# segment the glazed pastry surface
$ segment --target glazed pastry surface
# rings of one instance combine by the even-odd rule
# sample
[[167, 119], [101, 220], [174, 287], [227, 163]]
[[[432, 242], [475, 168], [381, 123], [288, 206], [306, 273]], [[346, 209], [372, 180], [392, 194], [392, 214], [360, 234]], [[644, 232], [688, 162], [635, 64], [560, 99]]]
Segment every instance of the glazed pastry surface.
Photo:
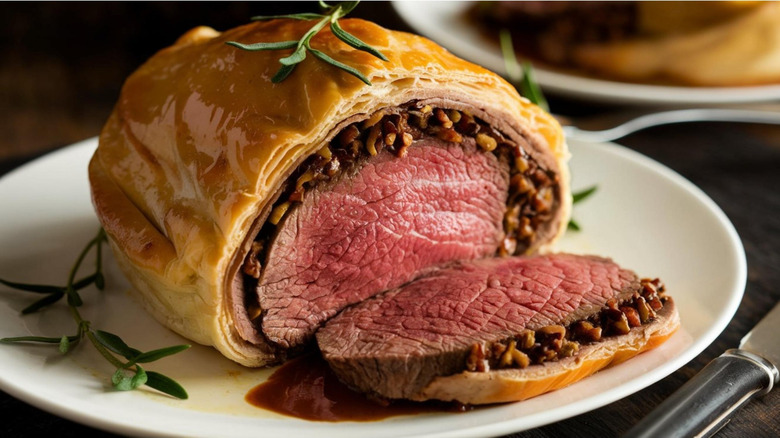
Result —
[[390, 31], [363, 20], [340, 20], [343, 28], [388, 56], [388, 63], [347, 46], [326, 30], [313, 37], [312, 46], [361, 71], [373, 83], [370, 87], [342, 70], [308, 56], [283, 83], [270, 82], [287, 51], [249, 52], [224, 44], [228, 41], [248, 43], [298, 40], [312, 23], [285, 19], [254, 23], [221, 33], [205, 27], [193, 29], [168, 48], [161, 50], [127, 79], [118, 102], [100, 136], [99, 146], [89, 166], [93, 203], [119, 263], [141, 297], [142, 303], [159, 321], [184, 336], [202, 344], [212, 345], [229, 358], [250, 367], [276, 362], [275, 351], [267, 345], [247, 342], [236, 332], [233, 314], [228, 289], [253, 237], [250, 232], [257, 223], [265, 221], [283, 182], [303, 160], [318, 150], [348, 124], [381, 110], [413, 101], [429, 102], [472, 112], [509, 137], [530, 146], [533, 158], [561, 176], [561, 216], [554, 226], [559, 237], [566, 226], [570, 201], [565, 160], [569, 157], [559, 124], [548, 114], [519, 96], [512, 86], [493, 73], [458, 58], [428, 40], [409, 34]]

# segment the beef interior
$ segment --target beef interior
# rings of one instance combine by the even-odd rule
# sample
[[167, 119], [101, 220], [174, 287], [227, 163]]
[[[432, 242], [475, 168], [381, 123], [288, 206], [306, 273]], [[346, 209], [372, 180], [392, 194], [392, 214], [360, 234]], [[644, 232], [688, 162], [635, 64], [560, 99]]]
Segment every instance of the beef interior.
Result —
[[234, 320], [243, 339], [261, 345], [270, 344], [280, 358], [297, 351], [309, 342], [317, 328], [343, 308], [402, 285], [448, 262], [532, 252], [556, 232], [555, 218], [561, 205], [558, 175], [531, 156], [529, 144], [519, 144], [467, 110], [414, 101], [395, 108], [387, 108], [348, 123], [324, 146], [295, 169], [282, 188], [263, 225], [259, 226], [232, 284]]
[[[339, 378], [350, 387], [380, 398], [423, 400], [434, 398], [482, 404], [481, 396], [457, 383], [444, 384], [442, 393], [432, 383], [439, 377], [458, 379], [466, 372], [488, 375], [491, 370], [532, 368], [538, 364], [561, 361], [580, 362], [582, 354], [617, 336], [628, 335], [631, 329], [651, 324], [657, 317], [668, 318], [670, 310], [662, 311], [668, 299], [659, 281], [640, 280], [636, 274], [600, 257], [562, 254], [528, 257], [491, 258], [454, 264], [399, 288], [365, 301], [344, 311], [327, 323], [316, 335], [323, 355]], [[516, 400], [533, 396], [531, 391], [501, 394], [486, 394], [489, 402]], [[635, 355], [645, 346], [638, 343], [630, 348]], [[584, 366], [583, 371], [595, 372], [597, 368]], [[460, 385], [463, 393], [452, 397]], [[539, 373], [552, 373], [549, 367]]]

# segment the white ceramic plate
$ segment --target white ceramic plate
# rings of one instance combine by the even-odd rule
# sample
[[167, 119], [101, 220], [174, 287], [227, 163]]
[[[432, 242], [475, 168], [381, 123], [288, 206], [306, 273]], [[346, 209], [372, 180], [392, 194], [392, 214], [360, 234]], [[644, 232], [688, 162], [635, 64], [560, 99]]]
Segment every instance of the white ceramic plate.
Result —
[[[748, 102], [762, 102], [780, 99], [780, 85], [751, 86], [743, 87], [690, 87], [635, 84], [596, 79], [556, 72], [546, 69], [536, 68], [536, 81], [547, 91], [565, 96], [616, 103], [637, 104], [680, 104], [685, 105]], [[498, 46], [483, 35], [463, 18], [462, 12], [469, 6], [469, 2], [449, 2], [397, 1], [392, 3], [402, 19], [418, 33], [427, 37], [444, 46], [455, 54], [485, 67], [500, 74], [505, 74], [504, 62]]]
[[[419, 436], [492, 436], [540, 426], [603, 406], [656, 382], [698, 355], [724, 329], [740, 302], [746, 280], [745, 254], [734, 228], [713, 201], [686, 180], [656, 162], [616, 145], [574, 144], [571, 163], [575, 190], [598, 183], [599, 189], [593, 197], [574, 208], [574, 215], [584, 231], [567, 235], [560, 244], [560, 250], [607, 255], [644, 276], [658, 276], [665, 281], [680, 310], [682, 328], [664, 346], [563, 389], [520, 403], [502, 405], [459, 414], [441, 413], [392, 418], [376, 422], [313, 423], [278, 415], [251, 406], [242, 399], [249, 389], [269, 376], [272, 370], [251, 370], [235, 365], [210, 348], [198, 346], [147, 367], [178, 379], [190, 392], [190, 400], [179, 401], [147, 391], [114, 392], [108, 381], [113, 369], [86, 344], [64, 357], [51, 346], [0, 346], [0, 389], [49, 412], [92, 426], [129, 435], [253, 436], [382, 437]], [[91, 139], [51, 154], [13, 171], [0, 181], [0, 278], [63, 284], [79, 251], [99, 228], [89, 198], [86, 167], [97, 140]], [[186, 342], [148, 317], [127, 293], [128, 285], [107, 254], [107, 288], [103, 293], [85, 288], [83, 314], [95, 327], [120, 334], [131, 346], [144, 350]], [[0, 336], [38, 335], [59, 336], [76, 332], [69, 315], [62, 303], [37, 314], [21, 317], [18, 312], [35, 297], [0, 286]]]

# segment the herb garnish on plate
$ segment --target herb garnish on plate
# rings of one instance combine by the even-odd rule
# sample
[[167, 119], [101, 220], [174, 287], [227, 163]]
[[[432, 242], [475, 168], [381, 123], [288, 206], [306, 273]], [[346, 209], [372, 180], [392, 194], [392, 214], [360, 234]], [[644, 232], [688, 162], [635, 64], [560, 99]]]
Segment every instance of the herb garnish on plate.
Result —
[[[184, 388], [174, 380], [160, 373], [145, 370], [140, 364], [152, 362], [188, 349], [191, 345], [179, 345], [143, 352], [129, 346], [117, 335], [92, 328], [90, 321], [83, 318], [78, 309], [83, 303], [79, 291], [91, 285], [100, 290], [104, 290], [105, 282], [102, 270], [102, 245], [106, 240], [106, 235], [102, 227], [97, 234], [80, 253], [69, 274], [66, 286], [41, 285], [15, 282], [0, 279], [0, 284], [19, 290], [44, 295], [21, 311], [23, 315], [34, 313], [67, 297], [68, 308], [76, 324], [76, 334], [57, 337], [30, 336], [8, 337], [0, 339], [0, 343], [10, 344], [31, 343], [40, 343], [56, 345], [62, 354], [66, 354], [86, 337], [101, 355], [117, 368], [111, 379], [113, 386], [119, 390], [132, 390], [145, 385], [177, 398], [186, 399], [188, 395]], [[94, 246], [96, 255], [95, 272], [76, 281], [76, 275], [86, 256]]]

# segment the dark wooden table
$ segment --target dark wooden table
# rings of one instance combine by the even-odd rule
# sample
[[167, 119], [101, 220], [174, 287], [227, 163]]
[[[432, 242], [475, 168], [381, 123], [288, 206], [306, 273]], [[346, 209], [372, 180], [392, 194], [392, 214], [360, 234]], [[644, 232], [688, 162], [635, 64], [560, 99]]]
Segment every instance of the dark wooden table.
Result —
[[[123, 79], [146, 58], [194, 25], [207, 24], [222, 30], [245, 22], [249, 16], [295, 10], [315, 10], [309, 5], [272, 5], [257, 3], [202, 4], [168, 3], [13, 4], [6, 4], [0, 21], [0, 115], [0, 174], [56, 148], [96, 135], [114, 103]], [[780, 189], [780, 127], [721, 123], [695, 123], [647, 129], [619, 142], [671, 167], [705, 191], [725, 212], [742, 238], [748, 260], [748, 282], [743, 301], [730, 325], [702, 354], [668, 377], [639, 392], [604, 407], [558, 423], [511, 435], [516, 438], [573, 436], [582, 437], [606, 437], [619, 436], [720, 353], [737, 345], [742, 336], [780, 299]], [[0, 436], [56, 435], [60, 437], [81, 436], [94, 430], [39, 410], [0, 392]], [[723, 437], [780, 437], [780, 391], [775, 391], [743, 408], [719, 434]], [[578, 116], [601, 116], [637, 109], [572, 101], [551, 95], [551, 108], [559, 114]], [[391, 28], [407, 29], [386, 3], [372, 3], [359, 6], [355, 13]]]

